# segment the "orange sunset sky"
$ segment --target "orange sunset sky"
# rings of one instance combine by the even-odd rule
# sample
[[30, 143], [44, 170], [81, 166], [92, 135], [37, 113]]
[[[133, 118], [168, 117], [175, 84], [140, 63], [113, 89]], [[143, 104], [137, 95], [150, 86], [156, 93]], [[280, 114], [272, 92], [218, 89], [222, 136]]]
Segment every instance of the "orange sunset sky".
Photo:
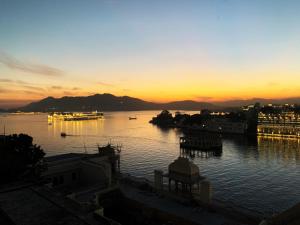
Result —
[[156, 102], [162, 102], [187, 99], [212, 102], [236, 99], [300, 97], [300, 17], [298, 11], [300, 5], [299, 1], [236, 1], [122, 1], [114, 0], [92, 1], [30, 1], [5, 1], [0, 5], [0, 107], [8, 108], [17, 106], [49, 96], [56, 97], [90, 95], [97, 93], [110, 93], [121, 96], [126, 95]]

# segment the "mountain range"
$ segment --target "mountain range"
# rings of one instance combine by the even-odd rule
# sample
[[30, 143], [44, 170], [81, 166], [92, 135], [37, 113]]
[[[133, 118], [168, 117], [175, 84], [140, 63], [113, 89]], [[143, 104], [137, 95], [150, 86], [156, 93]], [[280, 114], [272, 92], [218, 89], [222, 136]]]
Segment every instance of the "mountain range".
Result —
[[274, 103], [272, 104], [283, 104], [287, 103], [292, 104], [300, 104], [300, 98], [272, 99], [255, 98], [246, 100], [235, 100], [219, 102], [214, 102], [210, 103], [206, 102], [199, 102], [190, 100], [169, 102], [167, 103], [157, 103], [146, 101], [140, 99], [127, 96], [115, 96], [111, 94], [103, 93], [105, 94], [97, 94], [89, 96], [71, 97], [67, 96], [59, 98], [49, 97], [43, 99], [39, 101], [33, 102], [27, 105], [9, 111], [39, 112], [66, 111], [92, 111], [96, 110], [101, 111], [123, 111], [146, 110], [160, 110], [164, 109], [173, 110], [196, 110], [207, 109], [214, 110], [228, 108], [232, 107], [235, 108], [259, 102], [262, 104]]
[[300, 97], [293, 97], [291, 98], [273, 99], [256, 98], [241, 100], [232, 100], [220, 102], [214, 102], [214, 104], [215, 104], [222, 107], [239, 107], [257, 103], [260, 103], [261, 105], [272, 104], [300, 104]]
[[158, 110], [167, 109], [190, 110], [211, 109], [218, 108], [211, 103], [191, 101], [180, 101], [165, 103], [155, 103], [142, 100], [137, 98], [133, 98], [128, 96], [115, 96], [111, 94], [104, 94], [97, 94], [89, 96], [81, 97], [66, 97], [58, 98], [48, 97], [39, 101], [31, 103], [23, 107], [13, 110], [17, 110], [27, 112], [34, 112], [69, 111], [96, 111], [94, 110], [103, 111], [124, 111], [147, 110]]

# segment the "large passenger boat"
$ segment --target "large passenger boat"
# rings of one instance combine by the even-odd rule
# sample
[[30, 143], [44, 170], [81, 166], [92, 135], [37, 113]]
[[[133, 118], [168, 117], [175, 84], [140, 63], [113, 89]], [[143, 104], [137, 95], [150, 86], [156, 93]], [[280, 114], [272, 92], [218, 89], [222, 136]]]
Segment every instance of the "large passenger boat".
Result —
[[93, 112], [58, 112], [50, 113], [48, 116], [48, 120], [57, 119], [66, 121], [70, 121], [89, 120], [94, 120], [101, 119], [103, 118], [103, 114], [104, 113], [95, 111]]

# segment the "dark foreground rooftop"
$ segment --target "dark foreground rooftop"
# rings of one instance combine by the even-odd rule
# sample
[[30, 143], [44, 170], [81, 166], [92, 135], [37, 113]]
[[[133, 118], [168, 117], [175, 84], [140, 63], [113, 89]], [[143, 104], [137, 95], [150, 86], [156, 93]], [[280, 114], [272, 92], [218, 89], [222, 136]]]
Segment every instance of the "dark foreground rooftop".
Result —
[[0, 193], [0, 205], [2, 212], [2, 220], [6, 219], [8, 222], [10, 217], [11, 224], [22, 225], [36, 225], [45, 224], [50, 225], [54, 224], [75, 225], [84, 225], [89, 224], [81, 219], [73, 215], [62, 207], [48, 199], [45, 198], [37, 192], [32, 189], [28, 187], [29, 188], [22, 188], [18, 190], [9, 191], [9, 192]]

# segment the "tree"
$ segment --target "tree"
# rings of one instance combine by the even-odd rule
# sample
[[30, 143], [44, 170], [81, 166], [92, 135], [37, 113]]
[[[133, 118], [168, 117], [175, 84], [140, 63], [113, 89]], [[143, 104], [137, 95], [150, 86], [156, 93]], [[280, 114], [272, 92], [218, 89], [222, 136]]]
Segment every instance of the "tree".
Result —
[[152, 123], [159, 126], [164, 127], [170, 127], [174, 126], [174, 122], [172, 114], [167, 110], [163, 110], [162, 112], [155, 117], [154, 116], [150, 122], [151, 123]]
[[20, 178], [30, 177], [34, 177], [38, 176], [42, 168], [42, 160], [45, 154], [41, 147], [33, 144], [33, 139], [31, 136], [24, 134], [12, 134], [14, 135], [2, 136], [0, 142], [0, 183], [4, 183], [16, 180]]

